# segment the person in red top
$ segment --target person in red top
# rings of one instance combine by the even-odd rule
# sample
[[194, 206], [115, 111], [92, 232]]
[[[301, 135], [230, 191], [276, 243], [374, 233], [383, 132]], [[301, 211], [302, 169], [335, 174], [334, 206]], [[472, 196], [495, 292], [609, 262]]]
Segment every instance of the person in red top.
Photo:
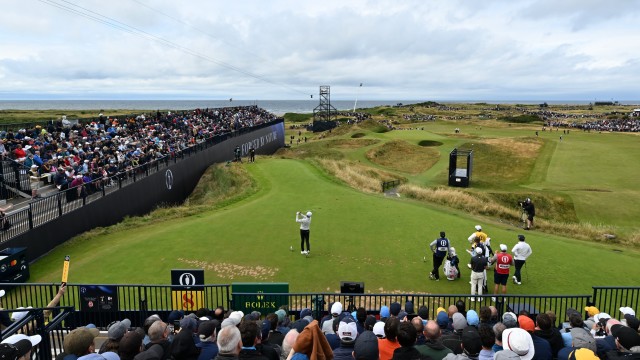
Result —
[[20, 162], [24, 161], [24, 160], [26, 157], [27, 156], [25, 150], [23, 149], [21, 144], [18, 144], [16, 148], [13, 152], [16, 160]]
[[[504, 244], [500, 244], [500, 252], [491, 257], [489, 261], [491, 264], [495, 263], [494, 274], [494, 295], [498, 295], [499, 285], [501, 285], [502, 294], [507, 294], [507, 283], [509, 276], [510, 267], [515, 263], [511, 254], [507, 253], [508, 247]], [[496, 302], [496, 296], [492, 297], [492, 301]]]

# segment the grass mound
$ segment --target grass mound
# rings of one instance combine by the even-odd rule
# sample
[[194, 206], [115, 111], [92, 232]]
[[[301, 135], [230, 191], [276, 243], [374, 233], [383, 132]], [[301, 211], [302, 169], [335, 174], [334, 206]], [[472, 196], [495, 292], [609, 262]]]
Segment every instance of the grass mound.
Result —
[[312, 120], [313, 116], [313, 114], [290, 113], [285, 113], [284, 116], [285, 122], [293, 123], [304, 122], [308, 122]]
[[412, 174], [417, 174], [425, 171], [433, 166], [439, 160], [439, 152], [434, 149], [416, 146], [401, 140], [393, 140], [371, 150], [366, 153], [366, 157], [371, 161], [377, 164], [394, 170]]
[[351, 135], [351, 138], [360, 138], [366, 136], [366, 134], [361, 132], [357, 132], [359, 133], [355, 133]]
[[[394, 174], [381, 170], [369, 167], [356, 162], [348, 161], [342, 161], [322, 159], [317, 159], [318, 164], [330, 174], [341, 180], [351, 187], [367, 193], [376, 193], [381, 191], [381, 183], [385, 181], [397, 180], [398, 176]], [[406, 181], [406, 178], [401, 178], [402, 181]]]
[[[474, 166], [472, 176], [474, 187], [489, 188], [498, 188], [508, 185], [513, 185], [523, 183], [529, 176], [534, 166], [537, 155], [543, 144], [542, 140], [538, 138], [525, 138], [500, 138], [480, 140], [473, 143], [466, 143], [460, 147], [474, 150]], [[500, 162], [495, 160], [500, 158]]]
[[332, 148], [347, 149], [354, 149], [368, 146], [379, 143], [381, 140], [371, 139], [334, 139], [332, 140], [328, 140], [326, 143], [327, 146]]

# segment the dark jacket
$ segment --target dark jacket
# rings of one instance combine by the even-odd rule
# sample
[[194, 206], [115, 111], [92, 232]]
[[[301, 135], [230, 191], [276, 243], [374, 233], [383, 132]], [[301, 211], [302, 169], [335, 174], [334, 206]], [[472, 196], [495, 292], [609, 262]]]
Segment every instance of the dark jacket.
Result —
[[461, 342], [461, 332], [454, 331], [453, 333], [444, 335], [440, 338], [440, 342], [445, 346], [451, 350], [453, 351], [453, 353], [457, 355], [462, 353]]
[[243, 348], [240, 352], [239, 356], [237, 357], [241, 360], [268, 360], [270, 359], [266, 356], [265, 356], [259, 351], [255, 349], [245, 349]]
[[352, 354], [354, 350], [354, 343], [350, 344], [341, 343], [339, 347], [335, 349], [333, 349], [334, 360], [353, 360], [353, 356]]
[[435, 360], [440, 360], [450, 353], [453, 353], [453, 351], [445, 346], [439, 341], [430, 340], [426, 340], [425, 345], [418, 345], [414, 347], [422, 354], [430, 357]]
[[564, 343], [561, 335], [558, 329], [554, 328], [545, 331], [539, 330], [534, 331], [534, 335], [547, 340], [551, 347], [552, 354], [554, 359], [558, 357], [558, 351], [564, 347]]
[[401, 347], [394, 350], [393, 360], [432, 360], [431, 356], [424, 355], [417, 350], [414, 346], [409, 347]]

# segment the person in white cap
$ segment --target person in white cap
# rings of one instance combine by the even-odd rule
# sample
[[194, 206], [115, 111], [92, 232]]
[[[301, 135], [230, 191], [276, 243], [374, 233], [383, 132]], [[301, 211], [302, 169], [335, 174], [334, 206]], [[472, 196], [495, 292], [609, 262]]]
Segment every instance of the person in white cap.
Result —
[[[498, 294], [499, 285], [501, 285], [502, 294], [507, 294], [507, 284], [509, 277], [510, 266], [514, 265], [514, 261], [512, 255], [507, 252], [508, 248], [506, 244], [500, 244], [500, 252], [496, 254], [490, 258], [489, 263], [495, 264], [494, 271], [494, 295]], [[495, 296], [491, 298], [493, 302], [497, 301]]]
[[[300, 223], [301, 250], [301, 254], [306, 255], [310, 254], [310, 241], [309, 237], [310, 233], [310, 227], [312, 212], [307, 210], [306, 214], [300, 212], [296, 212], [296, 222]], [[305, 242], [306, 244], [306, 251], [305, 248]]]
[[38, 192], [40, 185], [40, 176], [38, 170], [38, 166], [34, 164], [32, 164], [29, 173], [30, 184], [31, 194], [31, 198], [34, 199], [38, 197]]
[[[473, 249], [479, 246], [483, 248], [484, 255], [487, 259], [494, 255], [494, 253], [490, 245], [490, 239], [486, 233], [482, 231], [481, 225], [476, 225], [475, 228], [476, 232], [472, 233], [468, 238], [468, 240], [471, 244], [471, 249], [466, 251], [473, 257], [474, 256]], [[488, 292], [487, 281], [487, 275], [485, 270], [484, 275], [483, 290]]]

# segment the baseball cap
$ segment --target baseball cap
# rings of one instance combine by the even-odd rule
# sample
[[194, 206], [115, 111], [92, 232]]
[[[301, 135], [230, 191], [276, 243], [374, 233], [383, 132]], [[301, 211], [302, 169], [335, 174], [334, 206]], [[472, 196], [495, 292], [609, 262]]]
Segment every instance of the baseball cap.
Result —
[[171, 311], [167, 319], [168, 323], [173, 324], [174, 321], [182, 319], [184, 316], [184, 312], [181, 310], [175, 310]]
[[125, 320], [113, 322], [108, 328], [108, 338], [114, 340], [120, 340], [128, 330], [131, 326], [131, 321], [128, 319], [123, 319]]
[[528, 360], [532, 359], [535, 353], [534, 346], [532, 338], [530, 334], [524, 330], [519, 328], [510, 328], [504, 330], [502, 337], [503, 341], [503, 348], [510, 350], [516, 353], [523, 360]]
[[[634, 310], [632, 308], [628, 307], [620, 307], [620, 312], [624, 314], [622, 315], [626, 315], [628, 314], [634, 316], [636, 315]], [[0, 289], [0, 293], [1, 295], [4, 291], [1, 291]]]
[[519, 236], [518, 234], [518, 240], [521, 241], [525, 241], [525, 236], [520, 234]]
[[384, 305], [382, 305], [380, 311], [380, 316], [381, 318], [385, 318], [390, 316], [390, 311], [388, 306]]
[[213, 335], [217, 326], [217, 321], [213, 320], [208, 320], [210, 321], [205, 321], [201, 323], [198, 327], [198, 334], [201, 340], [207, 339]]
[[477, 356], [480, 352], [482, 348], [482, 342], [479, 334], [476, 328], [469, 326], [464, 329], [462, 335], [461, 339], [464, 352], [468, 355], [473, 357]]
[[355, 342], [354, 349], [354, 356], [356, 359], [373, 360], [378, 360], [379, 358], [378, 340], [376, 336], [373, 332], [369, 331], [365, 331], [358, 336]]
[[453, 320], [453, 326], [454, 330], [462, 330], [468, 326], [467, 321], [464, 316], [460, 313], [454, 313], [452, 318]]
[[391, 315], [398, 316], [399, 312], [400, 314], [401, 307], [400, 303], [396, 302], [390, 304], [390, 311]]
[[331, 310], [331, 314], [336, 315], [338, 315], [342, 313], [343, 308], [341, 303], [340, 302], [336, 302], [332, 305]]
[[310, 211], [309, 210], [306, 214], [307, 217], [311, 217], [312, 216], [312, 212]]
[[73, 330], [65, 336], [63, 344], [64, 351], [68, 354], [73, 354], [79, 356], [85, 355], [89, 347], [93, 342], [95, 338], [99, 335], [99, 330], [94, 328], [79, 327]]
[[482, 229], [483, 228], [479, 225], [476, 225], [475, 228], [477, 231], [481, 231]]
[[33, 348], [29, 340], [20, 340], [15, 343], [4, 343], [0, 344], [0, 359], [11, 359], [9, 360], [18, 359], [26, 354]]
[[599, 322], [604, 319], [608, 319], [612, 318], [609, 314], [602, 312], [600, 313], [599, 313], [594, 316], [594, 320], [595, 322]]
[[612, 336], [619, 342], [621, 346], [628, 350], [633, 347], [640, 346], [640, 335], [633, 329], [629, 327], [622, 325], [613, 325], [611, 329]]
[[568, 356], [568, 360], [598, 360], [600, 359], [594, 352], [589, 349], [585, 348], [579, 348], [581, 349], [576, 349], [570, 352]]
[[440, 328], [446, 328], [448, 325], [448, 318], [449, 320], [447, 313], [444, 311], [442, 311], [437, 314], [437, 320], [436, 320]]
[[357, 331], [357, 325], [354, 320], [350, 317], [345, 317], [339, 324], [338, 331], [338, 335], [341, 341], [346, 343], [350, 343], [355, 341], [358, 334]]
[[571, 332], [572, 342], [573, 347], [580, 348], [587, 348], [595, 352], [597, 351], [596, 343], [595, 339], [591, 334], [591, 333], [586, 330], [582, 328], [572, 328], [570, 332]]
[[379, 321], [374, 325], [373, 330], [374, 335], [379, 338], [385, 338], [386, 336], [384, 330], [385, 323], [381, 321]]
[[117, 353], [109, 351], [108, 352], [104, 352], [99, 354], [95, 353], [94, 353], [79, 357], [78, 360], [120, 360], [120, 356]]
[[6, 294], [5, 290], [0, 290], [0, 297], [2, 297]]
[[585, 307], [585, 309], [586, 313], [587, 311], [589, 317], [592, 317], [600, 313], [600, 312], [596, 307], [592, 306], [589, 306]]
[[241, 321], [244, 316], [244, 313], [241, 311], [234, 311], [229, 315], [229, 319], [232, 319], [235, 324], [238, 325]]
[[479, 323], [479, 317], [476, 311], [474, 310], [468, 310], [467, 313], [466, 319], [469, 326], [477, 326]]
[[404, 311], [400, 311], [400, 312], [397, 317], [400, 321], [405, 321], [402, 319], [404, 319], [408, 316], [407, 312]]
[[477, 247], [475, 249], [476, 254], [482, 254], [483, 250], [481, 249], [483, 248]]
[[303, 318], [307, 316], [312, 316], [312, 312], [311, 309], [307, 308], [305, 308], [301, 310], [300, 314], [300, 318]]
[[[14, 322], [22, 319], [28, 314], [28, 310], [26, 311], [14, 311], [11, 316], [11, 318]], [[18, 307], [17, 310], [25, 309], [32, 309], [32, 307], [28, 306], [30, 307]]]
[[281, 309], [280, 309], [275, 312], [275, 313], [278, 317], [278, 320], [279, 322], [283, 321], [286, 316], [287, 315], [285, 310]]
[[535, 325], [532, 319], [525, 315], [520, 315], [518, 318], [518, 322], [520, 326], [520, 328], [524, 330], [529, 332], [533, 332], [535, 329]]
[[500, 244], [500, 250], [503, 251], [507, 251], [508, 249], [508, 248], [506, 244]]
[[32, 346], [35, 346], [39, 344], [42, 339], [40, 335], [35, 335], [29, 336], [22, 334], [13, 334], [1, 342], [3, 343], [14, 344], [19, 341], [24, 340], [28, 340], [30, 341]]

